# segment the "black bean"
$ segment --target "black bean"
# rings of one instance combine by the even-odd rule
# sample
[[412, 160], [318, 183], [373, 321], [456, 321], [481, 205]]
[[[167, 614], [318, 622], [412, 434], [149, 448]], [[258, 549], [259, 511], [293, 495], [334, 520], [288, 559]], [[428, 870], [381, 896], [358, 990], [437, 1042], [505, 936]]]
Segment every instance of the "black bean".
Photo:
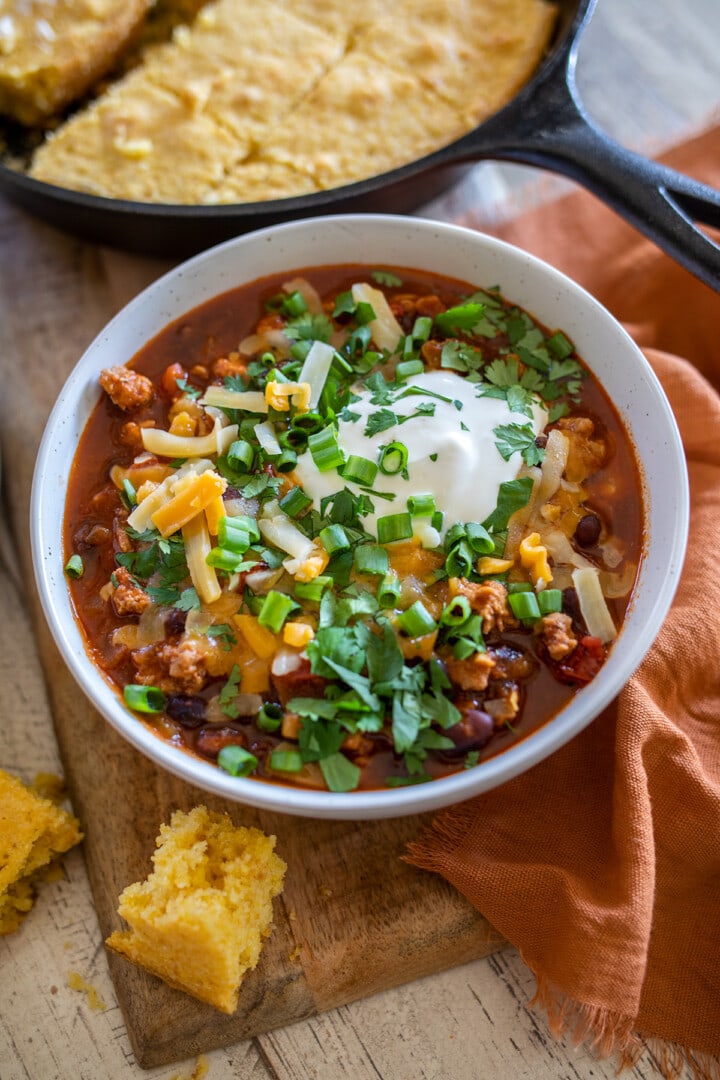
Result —
[[581, 547], [586, 548], [595, 546], [599, 539], [601, 531], [601, 523], [598, 517], [594, 514], [590, 513], [582, 517], [578, 523], [575, 530], [574, 538], [577, 544]]
[[165, 619], [164, 623], [166, 635], [171, 638], [180, 636], [184, 632], [187, 613], [177, 608], [172, 608]]
[[206, 708], [206, 701], [202, 698], [192, 695], [177, 694], [169, 697], [166, 702], [165, 711], [168, 716], [186, 728], [197, 728], [205, 722]]

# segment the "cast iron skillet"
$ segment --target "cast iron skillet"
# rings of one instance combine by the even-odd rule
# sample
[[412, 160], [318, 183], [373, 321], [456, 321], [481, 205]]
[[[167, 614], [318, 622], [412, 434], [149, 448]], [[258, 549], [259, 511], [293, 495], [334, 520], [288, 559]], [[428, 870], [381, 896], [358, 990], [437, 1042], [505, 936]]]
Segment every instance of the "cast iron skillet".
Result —
[[596, 0], [559, 0], [560, 16], [554, 46], [534, 76], [504, 108], [457, 141], [406, 166], [363, 181], [324, 192], [265, 202], [215, 206], [149, 204], [87, 195], [40, 182], [0, 164], [0, 191], [35, 215], [86, 240], [153, 256], [184, 257], [237, 234], [290, 219], [347, 211], [403, 213], [414, 210], [447, 189], [472, 163], [489, 158], [519, 162], [559, 172], [585, 186], [701, 280], [720, 291], [720, 247], [695, 226], [695, 221], [720, 229], [720, 193], [687, 177], [622, 148], [597, 128], [586, 114], [576, 88], [575, 69], [579, 39], [590, 18]]

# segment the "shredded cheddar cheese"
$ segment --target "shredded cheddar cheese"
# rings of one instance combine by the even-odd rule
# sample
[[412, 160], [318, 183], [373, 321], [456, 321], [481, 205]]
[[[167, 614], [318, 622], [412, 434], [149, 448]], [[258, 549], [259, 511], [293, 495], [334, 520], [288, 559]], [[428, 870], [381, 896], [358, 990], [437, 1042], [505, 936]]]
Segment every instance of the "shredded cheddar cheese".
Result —
[[519, 547], [520, 560], [523, 567], [528, 570], [531, 580], [536, 587], [543, 588], [552, 581], [552, 572], [548, 563], [547, 550], [541, 543], [539, 533], [534, 532], [522, 540]]
[[212, 504], [224, 491], [228, 482], [214, 471], [208, 470], [195, 477], [183, 490], [151, 514], [152, 523], [165, 539], [178, 531], [198, 514]]

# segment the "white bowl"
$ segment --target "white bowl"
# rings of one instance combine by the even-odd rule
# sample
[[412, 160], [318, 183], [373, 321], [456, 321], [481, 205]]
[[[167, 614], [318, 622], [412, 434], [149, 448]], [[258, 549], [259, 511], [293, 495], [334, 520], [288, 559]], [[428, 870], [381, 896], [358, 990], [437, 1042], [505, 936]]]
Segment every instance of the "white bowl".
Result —
[[[688, 527], [688, 489], [684, 455], [675, 421], [661, 387], [639, 349], [612, 316], [584, 290], [556, 270], [523, 251], [475, 231], [417, 218], [376, 215], [346, 215], [299, 221], [245, 235], [200, 254], [166, 274], [129, 303], [96, 338], [71, 373], [50, 416], [37, 459], [31, 503], [31, 535], [35, 573], [45, 614], [62, 656], [88, 698], [122, 736], [159, 765], [196, 786], [229, 799], [289, 814], [346, 819], [388, 817], [431, 810], [468, 798], [499, 785], [541, 761], [582, 730], [616, 696], [648, 651], [671, 604], [682, 566]], [[499, 284], [504, 294], [549, 327], [564, 329], [614, 402], [635, 445], [645, 490], [647, 542], [636, 592], [618, 639], [598, 676], [549, 722], [515, 745], [471, 769], [430, 783], [388, 790], [341, 794], [298, 789], [232, 776], [155, 736], [130, 712], [88, 656], [73, 614], [63, 568], [62, 521], [68, 476], [78, 439], [99, 397], [97, 375], [102, 368], [125, 362], [170, 322], [217, 294], [267, 275], [308, 267], [351, 262], [422, 269], [481, 286]]]

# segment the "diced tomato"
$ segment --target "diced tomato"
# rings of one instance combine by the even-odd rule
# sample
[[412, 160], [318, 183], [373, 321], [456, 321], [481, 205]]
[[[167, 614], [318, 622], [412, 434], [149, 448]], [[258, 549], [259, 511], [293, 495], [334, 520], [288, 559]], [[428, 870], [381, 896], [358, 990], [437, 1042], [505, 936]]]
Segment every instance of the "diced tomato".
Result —
[[587, 684], [597, 675], [605, 660], [605, 652], [601, 639], [587, 635], [579, 640], [578, 644], [571, 654], [554, 666], [557, 677], [563, 682]]

